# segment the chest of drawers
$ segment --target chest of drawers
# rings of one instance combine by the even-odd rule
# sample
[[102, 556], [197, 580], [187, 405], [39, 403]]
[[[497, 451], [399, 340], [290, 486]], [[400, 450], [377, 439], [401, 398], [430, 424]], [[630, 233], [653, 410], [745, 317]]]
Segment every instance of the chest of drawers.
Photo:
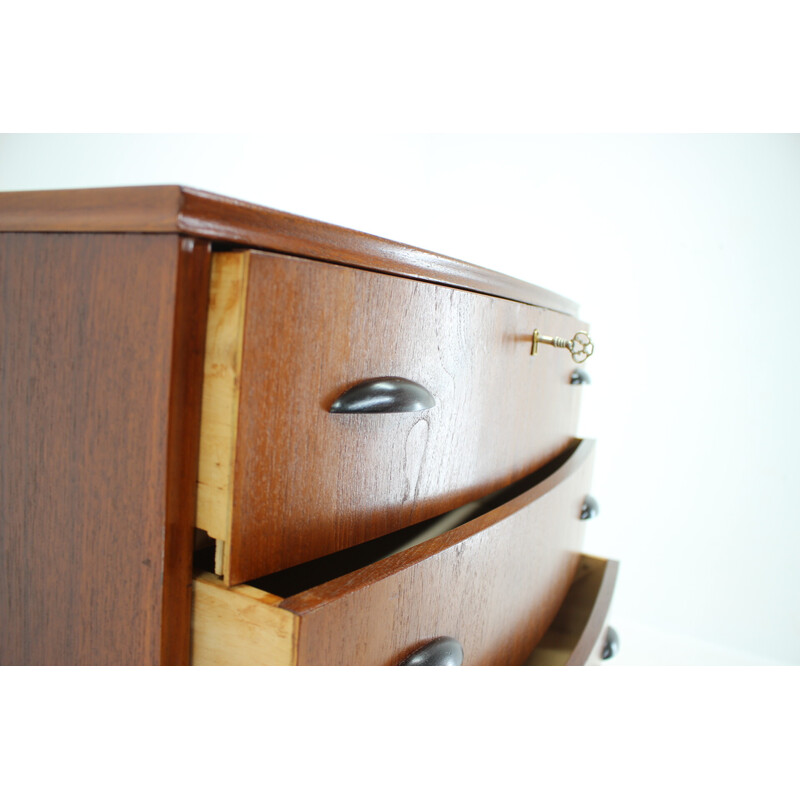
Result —
[[587, 519], [594, 511], [589, 494], [594, 443], [574, 439], [584, 377], [566, 351], [541, 344], [532, 356], [533, 332], [566, 340], [585, 328], [572, 302], [537, 287], [462, 262], [358, 233], [178, 186], [0, 194], [2, 409], [2, 663], [392, 664], [436, 658], [437, 649], [466, 664], [536, 664], [535, 645], [550, 642], [578, 582], [595, 588], [579, 600], [586, 613], [554, 650], [581, 664], [602, 632], [616, 565], [581, 557]]

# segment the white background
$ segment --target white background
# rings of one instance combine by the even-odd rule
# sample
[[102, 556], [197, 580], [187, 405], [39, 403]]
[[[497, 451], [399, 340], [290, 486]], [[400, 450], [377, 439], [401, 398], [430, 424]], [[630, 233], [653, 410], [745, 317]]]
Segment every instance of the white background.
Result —
[[621, 570], [611, 618], [624, 643], [617, 664], [800, 664], [800, 536], [797, 453], [800, 446], [797, 301], [800, 284], [800, 136], [738, 135], [345, 135], [307, 136], [274, 133], [251, 136], [5, 136], [0, 139], [0, 190], [181, 183], [380, 235], [499, 270], [564, 294], [581, 304], [581, 317], [590, 322], [597, 349], [588, 366], [593, 384], [584, 391], [581, 433], [599, 440], [593, 488], [602, 512], [588, 528], [587, 551], [620, 560]]

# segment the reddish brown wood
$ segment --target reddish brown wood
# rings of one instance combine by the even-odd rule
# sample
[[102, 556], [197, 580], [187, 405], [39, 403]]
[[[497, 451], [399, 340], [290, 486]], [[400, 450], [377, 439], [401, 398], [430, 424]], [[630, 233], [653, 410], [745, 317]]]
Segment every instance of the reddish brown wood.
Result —
[[[0, 664], [137, 664], [188, 662], [190, 575], [209, 258], [212, 243], [273, 251], [255, 256], [247, 325], [236, 477], [235, 582], [422, 520], [507, 484], [557, 454], [575, 427], [580, 390], [567, 382], [573, 366], [565, 353], [545, 349], [534, 361], [528, 354], [533, 326], [546, 335], [571, 336], [577, 328], [575, 304], [552, 293], [463, 262], [345, 229], [179, 186], [0, 194], [0, 255]], [[284, 601], [301, 620], [300, 663], [396, 663], [430, 637], [447, 633], [463, 640], [469, 663], [520, 663], [555, 613], [573, 570], [584, 524], [576, 522], [582, 486], [588, 486], [588, 448], [585, 444], [555, 476], [504, 506], [435, 540]], [[410, 415], [332, 418], [327, 411], [334, 398], [358, 380], [396, 374], [427, 385], [438, 401], [434, 410]]]
[[189, 664], [196, 496], [197, 492], [197, 472], [206, 324], [212, 246], [207, 241], [181, 237], [176, 285], [169, 408], [169, 435], [167, 448], [166, 523], [162, 608], [161, 663], [178, 665]]
[[181, 250], [181, 237], [170, 235], [1, 234], [0, 238], [0, 540], [2, 544], [0, 568], [0, 661], [4, 664], [137, 664], [188, 662], [188, 561], [191, 551], [199, 385], [202, 375], [203, 302], [207, 284], [207, 246]]
[[570, 586], [577, 565], [586, 523], [580, 520], [580, 510], [591, 480], [593, 441], [584, 441], [562, 467], [536, 486], [497, 509], [425, 543], [285, 600], [282, 607], [300, 615], [298, 658], [299, 664], [396, 664], [434, 637], [450, 636], [463, 643], [466, 665], [522, 664], [556, 615]]
[[[532, 331], [537, 327], [558, 336], [571, 336], [583, 323], [561, 314], [474, 293], [283, 256], [252, 253], [250, 266], [241, 381], [229, 581], [242, 582], [388, 533], [476, 499], [538, 468], [559, 453], [575, 434], [581, 389], [568, 383], [574, 366], [567, 352], [544, 347], [536, 358], [530, 356]], [[346, 389], [361, 381], [390, 375], [421, 383], [435, 396], [436, 406], [426, 411], [396, 414], [330, 415], [331, 404]]]
[[45, 191], [0, 192], [0, 231], [15, 232], [132, 232], [179, 233], [178, 219], [182, 202], [182, 188], [175, 186], [156, 186], [150, 187], [107, 188]]
[[184, 233], [220, 242], [234, 243], [268, 250], [318, 259], [466, 289], [544, 307], [574, 315], [578, 312], [577, 304], [554, 293], [502, 274], [455, 259], [348, 229], [190, 188], [174, 186], [158, 186], [58, 191], [0, 193], [0, 231], [112, 231]]

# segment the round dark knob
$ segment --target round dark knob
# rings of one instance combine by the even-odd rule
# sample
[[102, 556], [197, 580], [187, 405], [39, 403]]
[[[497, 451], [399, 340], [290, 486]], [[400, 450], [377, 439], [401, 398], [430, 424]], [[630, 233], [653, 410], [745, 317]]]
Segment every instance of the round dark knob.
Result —
[[618, 634], [613, 627], [609, 626], [606, 632], [606, 638], [601, 655], [603, 660], [607, 660], [615, 656], [619, 651], [620, 646]]
[[587, 495], [584, 501], [581, 512], [580, 517], [581, 520], [587, 520], [595, 518], [599, 512], [599, 504], [594, 497]]
[[419, 648], [400, 664], [404, 666], [460, 666], [463, 662], [463, 648], [458, 641], [450, 637], [440, 637]]
[[586, 371], [580, 368], [575, 368], [571, 374], [570, 379], [570, 384], [575, 385], [579, 385], [590, 384], [591, 382], [589, 375]]

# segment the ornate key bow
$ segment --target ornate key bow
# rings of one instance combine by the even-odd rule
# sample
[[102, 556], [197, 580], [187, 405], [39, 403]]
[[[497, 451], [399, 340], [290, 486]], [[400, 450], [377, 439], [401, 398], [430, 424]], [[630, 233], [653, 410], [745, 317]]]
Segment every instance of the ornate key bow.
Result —
[[572, 339], [567, 339], [560, 337], [550, 337], [540, 335], [537, 328], [533, 334], [533, 341], [531, 355], [536, 355], [538, 351], [538, 344], [547, 344], [555, 347], [568, 349], [574, 362], [581, 363], [587, 360], [593, 353], [594, 346], [587, 332], [581, 330], [575, 334]]

